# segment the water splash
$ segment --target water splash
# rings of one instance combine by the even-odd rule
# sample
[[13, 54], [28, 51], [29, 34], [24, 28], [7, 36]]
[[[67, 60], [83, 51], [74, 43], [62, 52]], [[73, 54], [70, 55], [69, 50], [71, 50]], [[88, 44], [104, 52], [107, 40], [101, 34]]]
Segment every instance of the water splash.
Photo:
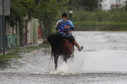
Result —
[[[84, 73], [109, 72], [127, 72], [127, 50], [127, 44], [126, 46], [127, 40], [127, 34], [125, 33], [120, 33], [102, 32], [74, 32], [77, 41], [85, 47], [83, 51], [81, 52], [80, 52], [75, 48], [74, 58], [73, 59], [69, 59], [67, 63], [66, 63], [61, 59], [63, 58], [59, 58], [57, 71], [55, 71], [53, 59], [50, 59], [50, 53], [43, 53], [43, 50], [38, 50], [29, 54], [22, 56], [22, 58], [16, 59], [12, 59], [9, 63], [10, 65], [6, 68], [4, 70], [0, 70], [0, 72], [13, 72], [20, 73], [39, 74], [59, 74], [63, 75], [70, 74], [80, 74]], [[125, 40], [120, 40], [123, 35], [124, 39]], [[112, 41], [111, 39], [112, 38], [116, 41]]]

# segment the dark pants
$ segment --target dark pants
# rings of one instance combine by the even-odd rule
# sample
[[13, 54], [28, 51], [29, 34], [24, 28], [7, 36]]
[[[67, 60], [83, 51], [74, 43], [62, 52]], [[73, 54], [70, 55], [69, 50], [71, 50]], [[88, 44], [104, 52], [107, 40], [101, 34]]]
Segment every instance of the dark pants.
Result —
[[67, 37], [64, 37], [74, 44], [75, 38], [71, 35]]

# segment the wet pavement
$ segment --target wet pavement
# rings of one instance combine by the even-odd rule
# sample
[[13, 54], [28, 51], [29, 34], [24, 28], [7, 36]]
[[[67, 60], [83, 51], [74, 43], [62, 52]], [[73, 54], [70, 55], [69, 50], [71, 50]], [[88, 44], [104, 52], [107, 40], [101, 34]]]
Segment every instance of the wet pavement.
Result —
[[58, 75], [42, 74], [31, 74], [15, 73], [2, 73], [4, 74], [0, 74], [1, 76], [0, 78], [1, 84], [127, 84], [127, 74], [106, 73], [89, 73], [83, 74], [67, 75]]
[[26, 54], [17, 59], [12, 59], [6, 63], [5, 64], [3, 68], [0, 68], [0, 84], [127, 84], [127, 32], [99, 32], [95, 31], [97, 32], [73, 32], [74, 35], [76, 39], [79, 43], [80, 44], [84, 46], [84, 51], [80, 52], [75, 48], [74, 58], [73, 59], [69, 59], [67, 64], [63, 62], [62, 58], [59, 58], [59, 66], [57, 71], [54, 70], [54, 64], [52, 58], [50, 58], [50, 49], [45, 49], [35, 50], [34, 52]]

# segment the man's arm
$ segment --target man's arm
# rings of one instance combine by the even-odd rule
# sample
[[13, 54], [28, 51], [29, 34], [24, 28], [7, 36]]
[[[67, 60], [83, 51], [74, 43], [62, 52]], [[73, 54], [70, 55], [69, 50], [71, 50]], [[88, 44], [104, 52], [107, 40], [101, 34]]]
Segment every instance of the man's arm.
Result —
[[75, 27], [72, 22], [73, 21], [68, 20], [70, 25], [70, 28], [74, 30], [75, 28]]
[[59, 20], [56, 24], [56, 29], [58, 32], [58, 24]]

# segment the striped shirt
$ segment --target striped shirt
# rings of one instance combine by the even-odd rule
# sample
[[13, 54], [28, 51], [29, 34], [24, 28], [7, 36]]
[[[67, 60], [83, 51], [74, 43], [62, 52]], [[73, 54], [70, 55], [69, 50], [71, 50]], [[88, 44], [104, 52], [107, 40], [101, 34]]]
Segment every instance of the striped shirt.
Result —
[[67, 37], [71, 35], [72, 34], [71, 31], [72, 30], [76, 29], [75, 28], [72, 22], [72, 21], [64, 19], [59, 20], [56, 24], [56, 28], [58, 31], [58, 33], [62, 35]]

